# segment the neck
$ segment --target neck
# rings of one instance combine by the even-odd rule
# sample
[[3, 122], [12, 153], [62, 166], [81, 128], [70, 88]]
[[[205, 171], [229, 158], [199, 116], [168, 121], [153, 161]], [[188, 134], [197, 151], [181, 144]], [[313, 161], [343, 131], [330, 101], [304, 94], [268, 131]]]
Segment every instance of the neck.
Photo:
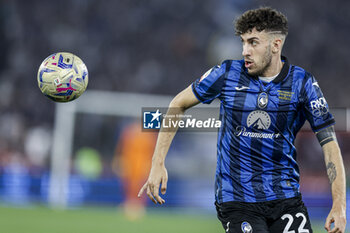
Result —
[[279, 55], [274, 55], [272, 56], [270, 65], [263, 74], [262, 77], [270, 77], [275, 76], [280, 73], [281, 70], [283, 66], [283, 63], [281, 59], [281, 54], [277, 54]]

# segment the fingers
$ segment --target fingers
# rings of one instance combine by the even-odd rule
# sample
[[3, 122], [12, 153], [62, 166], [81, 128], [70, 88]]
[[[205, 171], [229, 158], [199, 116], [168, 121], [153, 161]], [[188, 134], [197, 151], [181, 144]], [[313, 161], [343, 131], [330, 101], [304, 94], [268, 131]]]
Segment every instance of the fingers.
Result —
[[[345, 229], [345, 221], [342, 222], [341, 219], [334, 220], [336, 219], [333, 218], [327, 218], [325, 225], [325, 229], [326, 229], [328, 233], [344, 233]], [[331, 229], [332, 222], [334, 225], [333, 229]]]
[[167, 187], [167, 178], [163, 178], [162, 181], [161, 189], [161, 193], [164, 195], [166, 193]]
[[329, 231], [329, 233], [344, 233], [345, 231], [345, 223], [341, 223], [340, 219], [338, 222], [337, 220], [339, 219], [337, 219], [334, 224], [334, 228]]
[[147, 196], [151, 199], [153, 203], [158, 204], [156, 203], [163, 204], [165, 203], [165, 200], [160, 197], [159, 194], [159, 185], [154, 185], [149, 182], [146, 182], [139, 192], [138, 195], [138, 197], [142, 197], [141, 196], [146, 189], [146, 192]]
[[157, 204], [157, 202], [153, 196], [151, 190], [150, 186], [148, 184], [147, 189], [147, 196], [151, 199], [153, 203]]
[[147, 188], [148, 183], [145, 183], [141, 189], [140, 190], [138, 194], [138, 197], [142, 197], [141, 196], [146, 188]]
[[330, 231], [328, 232], [331, 233], [341, 233], [341, 232], [338, 227], [336, 227]]
[[327, 217], [325, 224], [325, 226], [324, 226], [328, 233], [329, 232], [331, 231], [331, 223], [335, 221], [331, 218]]
[[154, 186], [153, 192], [152, 192], [154, 196], [154, 197], [157, 201], [159, 204], [164, 204], [165, 202], [159, 195], [159, 185], [155, 185], [157, 186]]

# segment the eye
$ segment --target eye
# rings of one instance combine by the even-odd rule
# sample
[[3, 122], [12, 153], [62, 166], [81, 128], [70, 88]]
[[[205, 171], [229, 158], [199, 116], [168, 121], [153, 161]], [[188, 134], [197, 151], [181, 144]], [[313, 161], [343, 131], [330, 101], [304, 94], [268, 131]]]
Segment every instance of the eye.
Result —
[[258, 44], [258, 42], [254, 40], [250, 43], [254, 46]]

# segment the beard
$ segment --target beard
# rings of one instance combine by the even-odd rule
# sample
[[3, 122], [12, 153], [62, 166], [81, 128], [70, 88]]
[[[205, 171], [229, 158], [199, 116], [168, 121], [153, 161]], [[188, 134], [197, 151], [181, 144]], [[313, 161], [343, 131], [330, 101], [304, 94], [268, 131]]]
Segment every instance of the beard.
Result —
[[263, 75], [269, 68], [271, 64], [272, 58], [271, 46], [270, 44], [266, 50], [265, 54], [263, 56], [260, 67], [257, 67], [257, 69], [253, 71], [249, 71], [248, 69], [248, 73], [249, 75], [258, 77], [259, 76], [263, 76]]

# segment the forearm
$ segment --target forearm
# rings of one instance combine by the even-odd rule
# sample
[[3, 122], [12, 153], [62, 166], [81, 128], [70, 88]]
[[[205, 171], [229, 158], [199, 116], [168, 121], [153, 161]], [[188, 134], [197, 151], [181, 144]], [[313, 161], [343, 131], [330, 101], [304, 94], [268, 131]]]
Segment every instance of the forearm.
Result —
[[341, 154], [337, 141], [332, 141], [322, 146], [322, 148], [324, 153], [326, 166], [327, 170], [327, 174], [331, 185], [331, 189], [333, 201], [333, 207], [340, 208], [345, 212], [346, 204], [346, 180], [345, 171]]
[[[167, 121], [169, 120], [173, 122], [177, 122], [180, 120], [180, 116], [183, 115], [186, 110], [199, 103], [199, 102], [193, 93], [190, 85], [176, 96], [174, 98], [171, 102], [165, 117]], [[163, 165], [172, 141], [178, 129], [178, 124], [170, 124], [170, 126], [165, 129], [162, 127], [159, 133], [154, 153], [152, 160], [152, 164], [158, 164]]]
[[[164, 164], [165, 158], [167, 154], [174, 137], [177, 132], [178, 128], [178, 123], [174, 128], [174, 124], [170, 124], [169, 128], [164, 129], [163, 127], [160, 129], [154, 153], [152, 160], [152, 164]], [[172, 101], [167, 112], [165, 117], [164, 118], [171, 121], [172, 122], [176, 122], [181, 118], [178, 116], [183, 115], [186, 109], [176, 106], [176, 102]]]

